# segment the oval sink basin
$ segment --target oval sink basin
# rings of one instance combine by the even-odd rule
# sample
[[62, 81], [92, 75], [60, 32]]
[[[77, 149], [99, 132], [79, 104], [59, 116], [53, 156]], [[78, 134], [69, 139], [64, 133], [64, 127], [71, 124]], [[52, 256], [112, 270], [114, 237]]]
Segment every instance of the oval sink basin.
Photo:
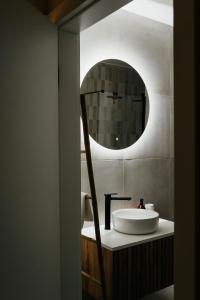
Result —
[[121, 209], [113, 212], [112, 215], [113, 228], [117, 231], [128, 234], [145, 234], [152, 233], [156, 231], [158, 227], [159, 218], [159, 214], [155, 211], [146, 209]]

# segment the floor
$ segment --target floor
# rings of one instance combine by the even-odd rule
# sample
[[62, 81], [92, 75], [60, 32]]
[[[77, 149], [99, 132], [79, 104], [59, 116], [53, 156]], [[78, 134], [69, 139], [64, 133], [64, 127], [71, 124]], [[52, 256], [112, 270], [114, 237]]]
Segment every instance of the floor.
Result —
[[171, 287], [166, 288], [155, 293], [150, 295], [140, 299], [143, 300], [173, 300], [174, 298], [174, 286], [169, 286]]
[[[141, 300], [173, 300], [174, 298], [174, 286], [171, 286], [167, 288], [159, 291], [157, 292], [140, 299]], [[84, 293], [83, 294], [82, 300], [96, 300], [88, 296]], [[123, 298], [122, 300], [124, 300]]]

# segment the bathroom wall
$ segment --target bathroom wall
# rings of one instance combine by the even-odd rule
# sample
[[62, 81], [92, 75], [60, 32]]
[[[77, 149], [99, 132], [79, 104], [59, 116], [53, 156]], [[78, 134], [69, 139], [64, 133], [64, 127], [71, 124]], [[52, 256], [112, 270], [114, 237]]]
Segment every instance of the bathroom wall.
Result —
[[[159, 211], [161, 217], [169, 219], [173, 219], [173, 207], [174, 203], [173, 190], [173, 167], [174, 163], [173, 140], [173, 80], [172, 76], [173, 72], [173, 28], [167, 25], [127, 12], [123, 10], [120, 10], [89, 28], [81, 33], [81, 52], [80, 56], [81, 66], [81, 81], [92, 66], [98, 62], [105, 59], [119, 59], [126, 62], [134, 67], [138, 72], [142, 78], [146, 86], [148, 92], [150, 104], [150, 112], [147, 126], [143, 134], [135, 144], [124, 150], [111, 150], [104, 148], [96, 143], [91, 138], [91, 144], [95, 179], [99, 206], [100, 220], [104, 222], [104, 193], [115, 192], [128, 196], [132, 196], [133, 200], [129, 202], [119, 202], [113, 201], [112, 205], [112, 209], [135, 206], [138, 202], [140, 197], [144, 198], [145, 202], [153, 202], [157, 211]], [[82, 191], [90, 192], [88, 180], [86, 162], [83, 154], [81, 163], [82, 173]], [[83, 137], [81, 143], [83, 149]]]
[[[133, 144], [140, 137], [144, 130], [145, 124], [145, 111], [149, 111], [144, 106], [143, 96], [145, 93], [145, 87], [141, 78], [135, 70], [126, 63], [118, 65], [119, 61], [117, 60], [109, 60], [97, 64], [88, 72], [83, 81], [81, 87], [81, 93], [85, 93], [97, 90], [105, 90], [105, 92], [92, 94], [86, 96], [86, 104], [87, 116], [89, 127], [89, 131], [92, 138], [98, 143], [109, 149], [123, 149]], [[118, 99], [113, 99], [113, 91], [118, 93]], [[148, 107], [148, 96], [146, 102]]]
[[58, 152], [58, 86], [57, 82], [58, 48], [57, 28], [48, 22], [47, 17], [43, 15], [33, 8], [29, 2], [24, 0], [16, 1], [1, 1], [0, 34], [1, 38], [0, 65], [0, 109], [1, 115], [0, 119], [1, 141], [0, 154], [1, 161], [0, 200], [0, 272], [1, 276], [0, 291], [0, 299], [5, 300], [60, 300], [60, 270], [59, 209]]

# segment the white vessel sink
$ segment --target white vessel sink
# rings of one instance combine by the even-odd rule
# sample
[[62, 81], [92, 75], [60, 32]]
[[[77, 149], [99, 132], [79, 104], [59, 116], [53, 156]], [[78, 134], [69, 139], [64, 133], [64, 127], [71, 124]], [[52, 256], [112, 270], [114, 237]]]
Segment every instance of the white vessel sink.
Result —
[[159, 214], [155, 211], [146, 209], [121, 209], [113, 212], [112, 215], [113, 228], [117, 231], [128, 234], [145, 234], [152, 233], [156, 231], [158, 227], [159, 218]]

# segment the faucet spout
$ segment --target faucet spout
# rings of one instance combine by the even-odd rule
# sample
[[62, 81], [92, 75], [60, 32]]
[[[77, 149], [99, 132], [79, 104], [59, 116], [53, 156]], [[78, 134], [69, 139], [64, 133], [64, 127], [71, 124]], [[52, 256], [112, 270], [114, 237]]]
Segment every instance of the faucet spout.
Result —
[[131, 197], [120, 197], [114, 196], [112, 195], [117, 195], [117, 193], [110, 193], [108, 194], [104, 194], [105, 198], [105, 228], [106, 230], [110, 230], [110, 217], [111, 205], [111, 201], [114, 200], [129, 200], [127, 201], [131, 200]]
[[131, 197], [111, 197], [110, 201], [111, 200], [131, 200]]

